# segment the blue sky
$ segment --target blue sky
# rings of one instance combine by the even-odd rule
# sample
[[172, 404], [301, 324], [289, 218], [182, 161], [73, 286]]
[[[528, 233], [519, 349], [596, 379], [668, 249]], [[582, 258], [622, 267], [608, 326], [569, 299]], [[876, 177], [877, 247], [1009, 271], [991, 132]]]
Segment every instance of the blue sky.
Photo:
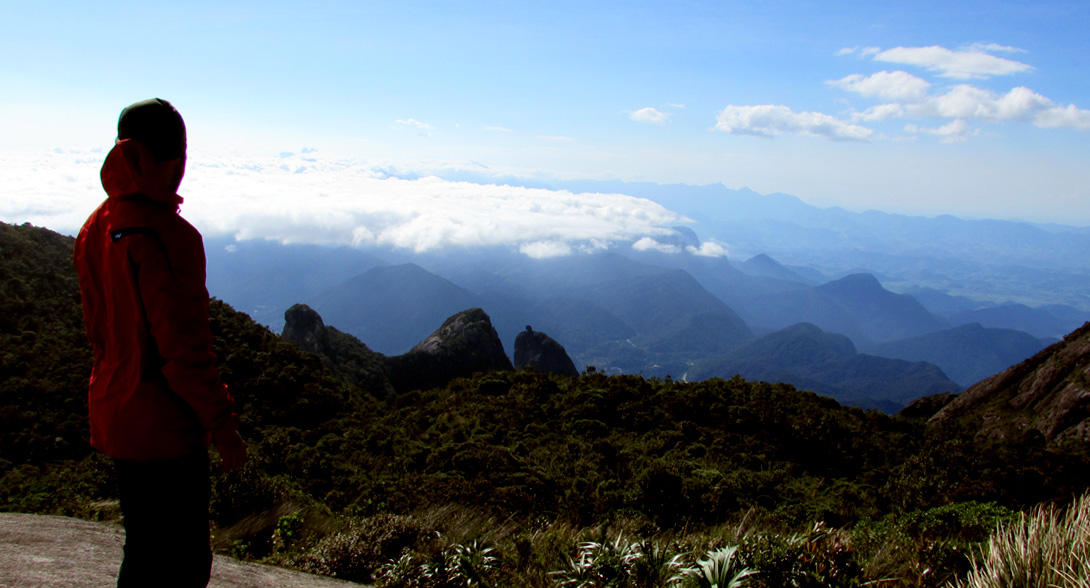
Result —
[[[0, 208], [3, 220], [46, 219], [35, 207], [43, 199], [64, 208], [63, 186], [40, 187], [53, 171], [81, 187], [77, 208], [94, 201], [93, 163], [110, 146], [119, 110], [132, 101], [156, 95], [175, 102], [189, 124], [191, 167], [182, 194], [236, 187], [232, 166], [278, 174], [280, 153], [308, 151], [314, 172], [307, 184], [318, 194], [352, 192], [350, 177], [327, 175], [351, 166], [387, 166], [442, 175], [444, 169], [474, 169], [486, 174], [541, 178], [614, 178], [629, 181], [706, 184], [792, 194], [812, 204], [933, 216], [941, 214], [1090, 225], [1090, 2], [411, 2], [0, 2], [4, 17], [0, 24], [0, 178], [0, 187], [14, 202]], [[252, 185], [276, 184], [266, 176]], [[256, 209], [262, 194], [250, 191]]]

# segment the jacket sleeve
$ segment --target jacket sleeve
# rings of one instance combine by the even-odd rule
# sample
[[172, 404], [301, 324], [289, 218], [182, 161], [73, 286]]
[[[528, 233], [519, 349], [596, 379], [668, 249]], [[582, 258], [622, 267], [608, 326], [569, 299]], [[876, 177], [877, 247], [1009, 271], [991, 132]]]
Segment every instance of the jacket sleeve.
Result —
[[162, 362], [160, 369], [170, 388], [193, 408], [206, 431], [216, 440], [237, 430], [238, 418], [234, 411], [234, 401], [219, 376], [213, 351], [213, 338], [209, 324], [209, 299], [205, 284], [205, 256], [200, 234], [178, 217], [182, 226], [154, 235], [133, 236], [141, 243], [129, 251], [137, 268], [137, 282], [151, 336]]

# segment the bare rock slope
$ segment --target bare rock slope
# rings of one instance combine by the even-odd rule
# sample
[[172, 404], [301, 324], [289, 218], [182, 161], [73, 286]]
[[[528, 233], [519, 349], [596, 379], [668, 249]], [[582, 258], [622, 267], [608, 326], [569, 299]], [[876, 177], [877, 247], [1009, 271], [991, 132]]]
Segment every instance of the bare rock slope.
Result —
[[[63, 517], [8, 513], [0, 513], [0, 588], [111, 588], [116, 585], [116, 574], [121, 558], [124, 533], [119, 526]], [[361, 585], [334, 579], [216, 556], [209, 585], [213, 588], [345, 588]]]

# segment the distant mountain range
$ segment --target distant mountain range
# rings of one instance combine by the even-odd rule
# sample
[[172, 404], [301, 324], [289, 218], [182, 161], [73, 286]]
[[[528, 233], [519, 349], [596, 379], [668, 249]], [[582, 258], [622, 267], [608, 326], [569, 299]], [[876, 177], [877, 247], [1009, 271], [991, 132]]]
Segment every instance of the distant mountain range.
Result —
[[[812, 207], [793, 197], [712, 186], [668, 186], [611, 182], [551, 182], [547, 187], [589, 192], [618, 192], [649, 198], [694, 221], [658, 238], [653, 248], [618, 242], [605, 251], [537, 260], [503, 248], [453, 250], [424, 254], [393, 250], [339, 248], [209, 239], [209, 291], [278, 331], [285, 308], [307, 302], [331, 324], [386, 355], [404, 354], [446, 318], [467, 308], [482, 308], [511, 356], [515, 337], [528, 326], [548, 333], [565, 348], [579, 370], [591, 365], [607, 372], [678, 378], [742, 369], [744, 377], [779, 378], [861, 404], [893, 409], [917, 395], [969, 385], [1027, 357], [1090, 319], [1090, 259], [1070, 252], [1090, 250], [1090, 230], [1050, 225], [905, 216]], [[837, 357], [835, 370], [820, 357], [800, 357], [791, 350], [808, 331], [791, 328], [805, 323], [825, 334], [846, 336], [854, 352]], [[929, 363], [936, 371], [915, 371], [909, 390], [866, 374], [893, 372], [892, 364], [876, 365], [878, 358]], [[712, 239], [732, 252], [726, 257], [699, 256], [702, 239]], [[766, 360], [744, 359], [745, 348], [760, 339], [762, 345], [787, 349], [766, 349]], [[767, 357], [791, 358], [789, 363], [772, 366]]]
[[[569, 190], [574, 192], [621, 193], [647, 198], [694, 221], [686, 226], [703, 240], [714, 239], [726, 245], [733, 259], [741, 261], [764, 253], [788, 267], [813, 268], [832, 278], [863, 272], [875, 274], [887, 288], [899, 292], [918, 287], [928, 287], [987, 303], [1017, 302], [1034, 307], [1057, 303], [1090, 312], [1090, 258], [1080, 253], [1090, 250], [1090, 228], [994, 220], [966, 220], [947, 215], [931, 218], [876, 212], [853, 212], [837, 207], [819, 208], [787, 194], [761, 194], [745, 188], [734, 190], [717, 183], [703, 186], [612, 181], [530, 181], [509, 177], [495, 178], [463, 171], [438, 174], [449, 179]], [[1060, 338], [1068, 331], [1048, 335]]]
[[[912, 295], [892, 293], [873, 274], [853, 274], [819, 283], [816, 272], [786, 267], [766, 254], [736, 265], [728, 259], [656, 252], [602, 253], [537, 260], [506, 252], [477, 251], [467, 256], [413, 256], [419, 263], [384, 263], [376, 253], [351, 250], [300, 249], [264, 243], [243, 255], [225, 245], [209, 253], [210, 267], [227, 262], [209, 273], [210, 290], [241, 308], [266, 313], [271, 302], [295, 299], [310, 304], [328, 323], [360, 339], [377, 352], [393, 356], [405, 353], [448, 317], [471, 307], [487, 312], [508, 354], [514, 356], [513, 339], [528, 326], [548, 333], [565, 348], [579, 370], [592, 365], [604, 371], [686, 379], [739, 374], [745, 377], [789, 382], [854, 404], [895, 411], [916, 397], [960, 389], [1033, 354], [1049, 342], [1036, 335], [1074, 323], [1080, 314], [1072, 309], [1064, 319], [1049, 309], [1010, 305], [991, 307], [989, 327], [957, 329], [959, 322], [986, 312], [960, 297], [921, 289], [935, 313]], [[813, 333], [792, 326], [805, 324], [827, 335], [842, 335], [853, 348], [832, 360], [800, 345], [798, 339]], [[1034, 315], [1043, 317], [1033, 335], [1004, 327], [1010, 320], [1031, 321]], [[245, 287], [230, 279], [224, 294], [219, 294], [217, 276], [249, 276]], [[279, 247], [289, 252], [285, 276], [274, 271]], [[366, 270], [337, 282], [336, 266]], [[267, 272], [229, 266], [257, 259]], [[308, 254], [317, 270], [305, 280]], [[283, 322], [270, 319], [267, 324], [278, 330]]]

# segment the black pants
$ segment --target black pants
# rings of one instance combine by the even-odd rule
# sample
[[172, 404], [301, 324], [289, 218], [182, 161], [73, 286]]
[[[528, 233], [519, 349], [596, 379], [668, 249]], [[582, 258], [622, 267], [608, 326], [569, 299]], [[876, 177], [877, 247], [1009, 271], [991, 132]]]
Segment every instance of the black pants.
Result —
[[210, 492], [208, 456], [204, 451], [194, 455], [176, 459], [148, 462], [115, 460], [118, 478], [120, 502], [126, 534], [123, 561], [118, 575], [117, 588], [142, 588], [159, 587], [182, 588], [205, 588], [209, 580], [212, 557], [209, 541], [209, 510]]

